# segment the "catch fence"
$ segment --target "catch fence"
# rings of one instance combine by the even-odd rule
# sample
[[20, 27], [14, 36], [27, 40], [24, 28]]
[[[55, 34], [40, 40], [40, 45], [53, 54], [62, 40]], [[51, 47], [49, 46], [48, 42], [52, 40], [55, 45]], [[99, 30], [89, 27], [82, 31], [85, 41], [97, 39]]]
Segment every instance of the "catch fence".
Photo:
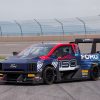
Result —
[[57, 19], [35, 19], [31, 20], [17, 21], [18, 20], [10, 21], [0, 21], [0, 36], [54, 36], [67, 35], [80, 34], [78, 35], [85, 34], [83, 35], [92, 34], [99, 34], [100, 32], [100, 16], [96, 16], [98, 17], [90, 17], [78, 18], [80, 17], [73, 18]]

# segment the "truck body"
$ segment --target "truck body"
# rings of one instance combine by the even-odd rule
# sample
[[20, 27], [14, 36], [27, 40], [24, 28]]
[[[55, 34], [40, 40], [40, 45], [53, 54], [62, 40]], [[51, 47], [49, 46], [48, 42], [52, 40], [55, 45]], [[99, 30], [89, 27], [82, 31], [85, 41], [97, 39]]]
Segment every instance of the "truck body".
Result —
[[41, 83], [52, 84], [53, 82], [57, 82], [73, 80], [81, 80], [88, 79], [97, 80], [99, 77], [99, 68], [100, 70], [99, 63], [100, 57], [99, 53], [82, 54], [80, 50], [78, 45], [78, 41], [73, 41], [75, 42], [63, 43], [47, 43], [35, 44], [27, 48], [16, 55], [9, 57], [1, 62], [0, 65], [0, 81], [3, 82], [7, 82], [26, 83]]

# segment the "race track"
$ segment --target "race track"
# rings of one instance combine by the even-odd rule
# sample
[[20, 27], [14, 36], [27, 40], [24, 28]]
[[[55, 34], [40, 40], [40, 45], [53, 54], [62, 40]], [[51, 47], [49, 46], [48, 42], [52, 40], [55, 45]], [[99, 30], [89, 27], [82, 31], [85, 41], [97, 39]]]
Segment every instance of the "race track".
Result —
[[1, 84], [0, 87], [0, 100], [100, 100], [100, 80], [96, 81], [89, 81], [73, 82], [61, 83], [50, 85], [44, 85], [40, 84], [40, 85], [22, 84], [4, 84], [6, 85]]
[[[37, 85], [27, 84], [0, 84], [0, 100], [100, 100], [100, 80], [96, 81], [80, 81], [70, 82], [62, 83], [58, 83], [51, 85], [47, 85], [41, 84]], [[5, 54], [7, 55], [11, 54], [12, 51], [19, 51], [24, 48], [33, 43], [0, 43], [0, 54]]]

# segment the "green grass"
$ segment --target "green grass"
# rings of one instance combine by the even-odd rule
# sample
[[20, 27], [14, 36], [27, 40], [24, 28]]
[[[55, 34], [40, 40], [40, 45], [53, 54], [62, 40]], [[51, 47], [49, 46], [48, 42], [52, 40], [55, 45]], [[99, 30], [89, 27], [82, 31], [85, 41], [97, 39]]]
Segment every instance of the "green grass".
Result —
[[0, 60], [2, 60], [6, 58], [5, 56], [0, 56]]

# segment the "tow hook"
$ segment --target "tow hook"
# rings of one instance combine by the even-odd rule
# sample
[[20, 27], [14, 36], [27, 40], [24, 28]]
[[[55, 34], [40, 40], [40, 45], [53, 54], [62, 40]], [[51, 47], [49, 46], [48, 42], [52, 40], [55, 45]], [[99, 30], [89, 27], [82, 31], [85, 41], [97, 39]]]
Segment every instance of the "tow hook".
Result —
[[23, 75], [22, 74], [17, 78], [17, 82], [22, 82], [23, 80]]

